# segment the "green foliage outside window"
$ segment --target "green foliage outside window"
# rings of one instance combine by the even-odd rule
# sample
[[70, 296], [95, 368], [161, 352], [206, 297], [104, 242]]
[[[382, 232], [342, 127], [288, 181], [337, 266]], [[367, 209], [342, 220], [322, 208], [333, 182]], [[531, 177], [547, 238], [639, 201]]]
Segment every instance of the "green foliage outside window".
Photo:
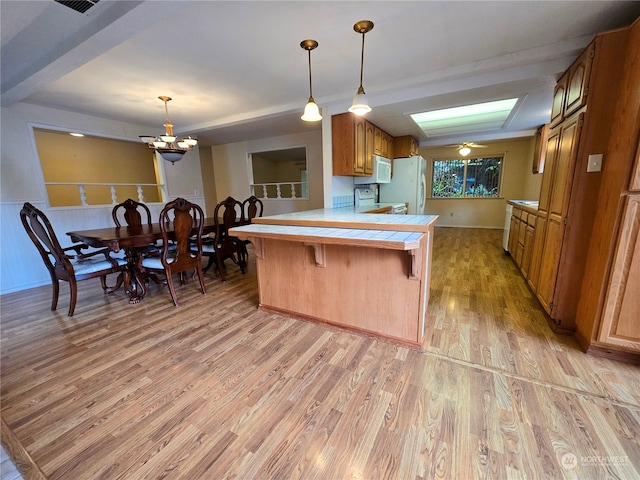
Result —
[[433, 161], [432, 189], [431, 196], [435, 198], [494, 198], [500, 196], [500, 180], [503, 157], [499, 157], [438, 160]]

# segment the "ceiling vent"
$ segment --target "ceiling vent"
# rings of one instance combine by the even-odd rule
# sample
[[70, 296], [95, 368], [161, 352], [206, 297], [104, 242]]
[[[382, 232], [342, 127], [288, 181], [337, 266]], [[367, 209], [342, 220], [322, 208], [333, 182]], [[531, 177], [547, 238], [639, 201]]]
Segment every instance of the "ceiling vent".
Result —
[[56, 2], [72, 9], [78, 12], [83, 13], [87, 11], [97, 3], [101, 0], [54, 0]]

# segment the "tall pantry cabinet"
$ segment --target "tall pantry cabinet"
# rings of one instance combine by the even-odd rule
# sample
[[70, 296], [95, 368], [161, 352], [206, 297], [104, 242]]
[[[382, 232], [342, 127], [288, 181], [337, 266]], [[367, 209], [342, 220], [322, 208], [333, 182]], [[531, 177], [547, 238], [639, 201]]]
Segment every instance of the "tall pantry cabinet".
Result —
[[596, 224], [595, 220], [602, 175], [601, 171], [588, 171], [590, 156], [600, 154], [607, 160], [612, 126], [618, 119], [620, 112], [615, 100], [619, 97], [622, 84], [622, 75], [627, 57], [633, 49], [630, 42], [629, 28], [599, 34], [561, 77], [555, 89], [536, 226], [536, 237], [540, 235], [541, 247], [532, 267], [537, 273], [537, 285], [531, 285], [539, 300], [549, 315], [552, 329], [563, 334], [576, 331], [577, 320], [576, 316], [586, 264], [591, 261], [588, 257], [591, 234]]
[[576, 337], [585, 350], [592, 353], [640, 363], [640, 20], [636, 20], [628, 31], [628, 39], [624, 67], [620, 73], [621, 84], [615, 102], [615, 120], [612, 124], [607, 148], [603, 161], [600, 187], [595, 208], [592, 213], [594, 217], [594, 227], [589, 248], [576, 319], [577, 326]]

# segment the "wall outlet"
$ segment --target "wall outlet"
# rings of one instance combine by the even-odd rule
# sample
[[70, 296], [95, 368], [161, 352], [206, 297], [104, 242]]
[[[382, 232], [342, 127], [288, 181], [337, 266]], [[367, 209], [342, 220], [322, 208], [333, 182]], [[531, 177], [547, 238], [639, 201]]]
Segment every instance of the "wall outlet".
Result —
[[194, 196], [198, 196], [200, 195], [200, 191], [198, 189], [194, 189]]
[[597, 172], [601, 171], [602, 167], [603, 154], [591, 154], [593, 155], [589, 155], [588, 160], [587, 172]]

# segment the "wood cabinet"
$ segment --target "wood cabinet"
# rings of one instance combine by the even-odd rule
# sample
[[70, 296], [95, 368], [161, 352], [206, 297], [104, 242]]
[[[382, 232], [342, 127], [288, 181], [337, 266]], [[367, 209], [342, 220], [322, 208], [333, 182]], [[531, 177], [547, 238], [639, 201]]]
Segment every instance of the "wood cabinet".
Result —
[[374, 154], [377, 155], [383, 156], [383, 130], [376, 126], [374, 126]]
[[537, 214], [532, 211], [530, 212], [514, 206], [512, 212], [508, 244], [509, 250], [516, 264], [520, 269], [525, 279], [528, 279], [530, 269], [532, 262], [536, 232], [535, 234]]
[[607, 290], [598, 340], [609, 345], [616, 345], [624, 348], [638, 350], [640, 346], [640, 195], [631, 195], [627, 198], [620, 233], [615, 252], [610, 281]]
[[386, 132], [364, 118], [350, 113], [344, 113], [332, 116], [332, 141], [333, 175], [352, 176], [367, 176], [372, 174], [373, 164], [373, 156], [378, 155], [393, 160], [393, 137]]
[[531, 251], [531, 259], [529, 265], [527, 280], [532, 291], [536, 293], [540, 275], [540, 267], [542, 254], [542, 250], [546, 232], [546, 215], [538, 213], [535, 217], [535, 229], [533, 243]]
[[566, 89], [567, 79], [567, 75], [565, 72], [558, 81], [554, 89], [552, 104], [550, 123], [551, 127], [556, 125], [563, 120], [564, 106]]
[[532, 173], [536, 174], [543, 173], [545, 164], [546, 154], [549, 132], [549, 124], [545, 124], [537, 129], [536, 135], [532, 168]]
[[362, 117], [349, 113], [332, 116], [332, 141], [333, 175], [356, 176], [366, 176], [372, 174], [372, 159], [374, 144], [374, 134], [372, 125]]
[[556, 285], [565, 230], [568, 221], [567, 219], [572, 180], [575, 168], [577, 149], [577, 143], [582, 122], [582, 114], [578, 114], [557, 127], [559, 136], [557, 145], [554, 149], [554, 156], [551, 163], [548, 199], [548, 206], [545, 235], [540, 260], [540, 276], [536, 293], [542, 305], [553, 319], [553, 308], [563, 301], [562, 296], [567, 293], [556, 289]]
[[402, 158], [414, 156], [419, 155], [419, 142], [413, 136], [405, 136], [395, 137], [394, 142], [394, 158]]
[[[603, 119], [591, 132], [594, 137], [606, 131], [606, 146], [601, 150], [591, 152], [603, 153], [603, 162], [599, 188], [594, 197], [595, 203], [588, 213], [593, 218], [594, 226], [591, 234], [576, 316], [576, 337], [583, 348], [589, 353], [640, 364], [640, 264], [640, 115], [640, 97], [638, 90], [640, 79], [640, 20], [636, 20], [631, 27], [616, 32], [615, 38], [622, 36], [614, 53], [616, 64], [608, 77], [620, 82], [608, 103], [613, 112], [612, 117]], [[594, 91], [593, 74], [598, 68], [599, 52], [596, 45], [588, 96], [588, 108], [590, 108]]]
[[594, 55], [595, 44], [592, 43], [573, 63], [567, 72], [567, 81], [564, 105], [564, 110], [563, 115], [566, 118], [581, 108], [586, 104], [589, 87], [590, 72], [592, 60]]
[[[623, 71], [638, 67], [624, 67], [632, 50], [628, 28], [606, 32], [597, 36], [562, 76], [555, 90], [540, 197], [532, 257], [529, 267], [529, 283], [549, 316], [550, 327], [556, 332], [571, 333], [577, 331], [578, 306], [584, 296], [583, 283], [586, 279], [587, 264], [593, 261], [588, 255], [593, 233], [599, 226], [595, 220], [595, 212], [600, 208], [600, 202], [616, 202], [620, 195], [604, 193], [601, 172], [587, 172], [589, 154], [604, 154], [604, 165], [609, 161], [608, 152], [617, 147], [611, 142], [613, 125], [618, 124], [620, 115], [628, 115], [635, 119], [638, 110], [618, 102], [623, 83]], [[637, 143], [638, 133], [627, 131], [625, 135], [631, 135]], [[598, 200], [598, 194], [607, 196], [606, 200]]]

